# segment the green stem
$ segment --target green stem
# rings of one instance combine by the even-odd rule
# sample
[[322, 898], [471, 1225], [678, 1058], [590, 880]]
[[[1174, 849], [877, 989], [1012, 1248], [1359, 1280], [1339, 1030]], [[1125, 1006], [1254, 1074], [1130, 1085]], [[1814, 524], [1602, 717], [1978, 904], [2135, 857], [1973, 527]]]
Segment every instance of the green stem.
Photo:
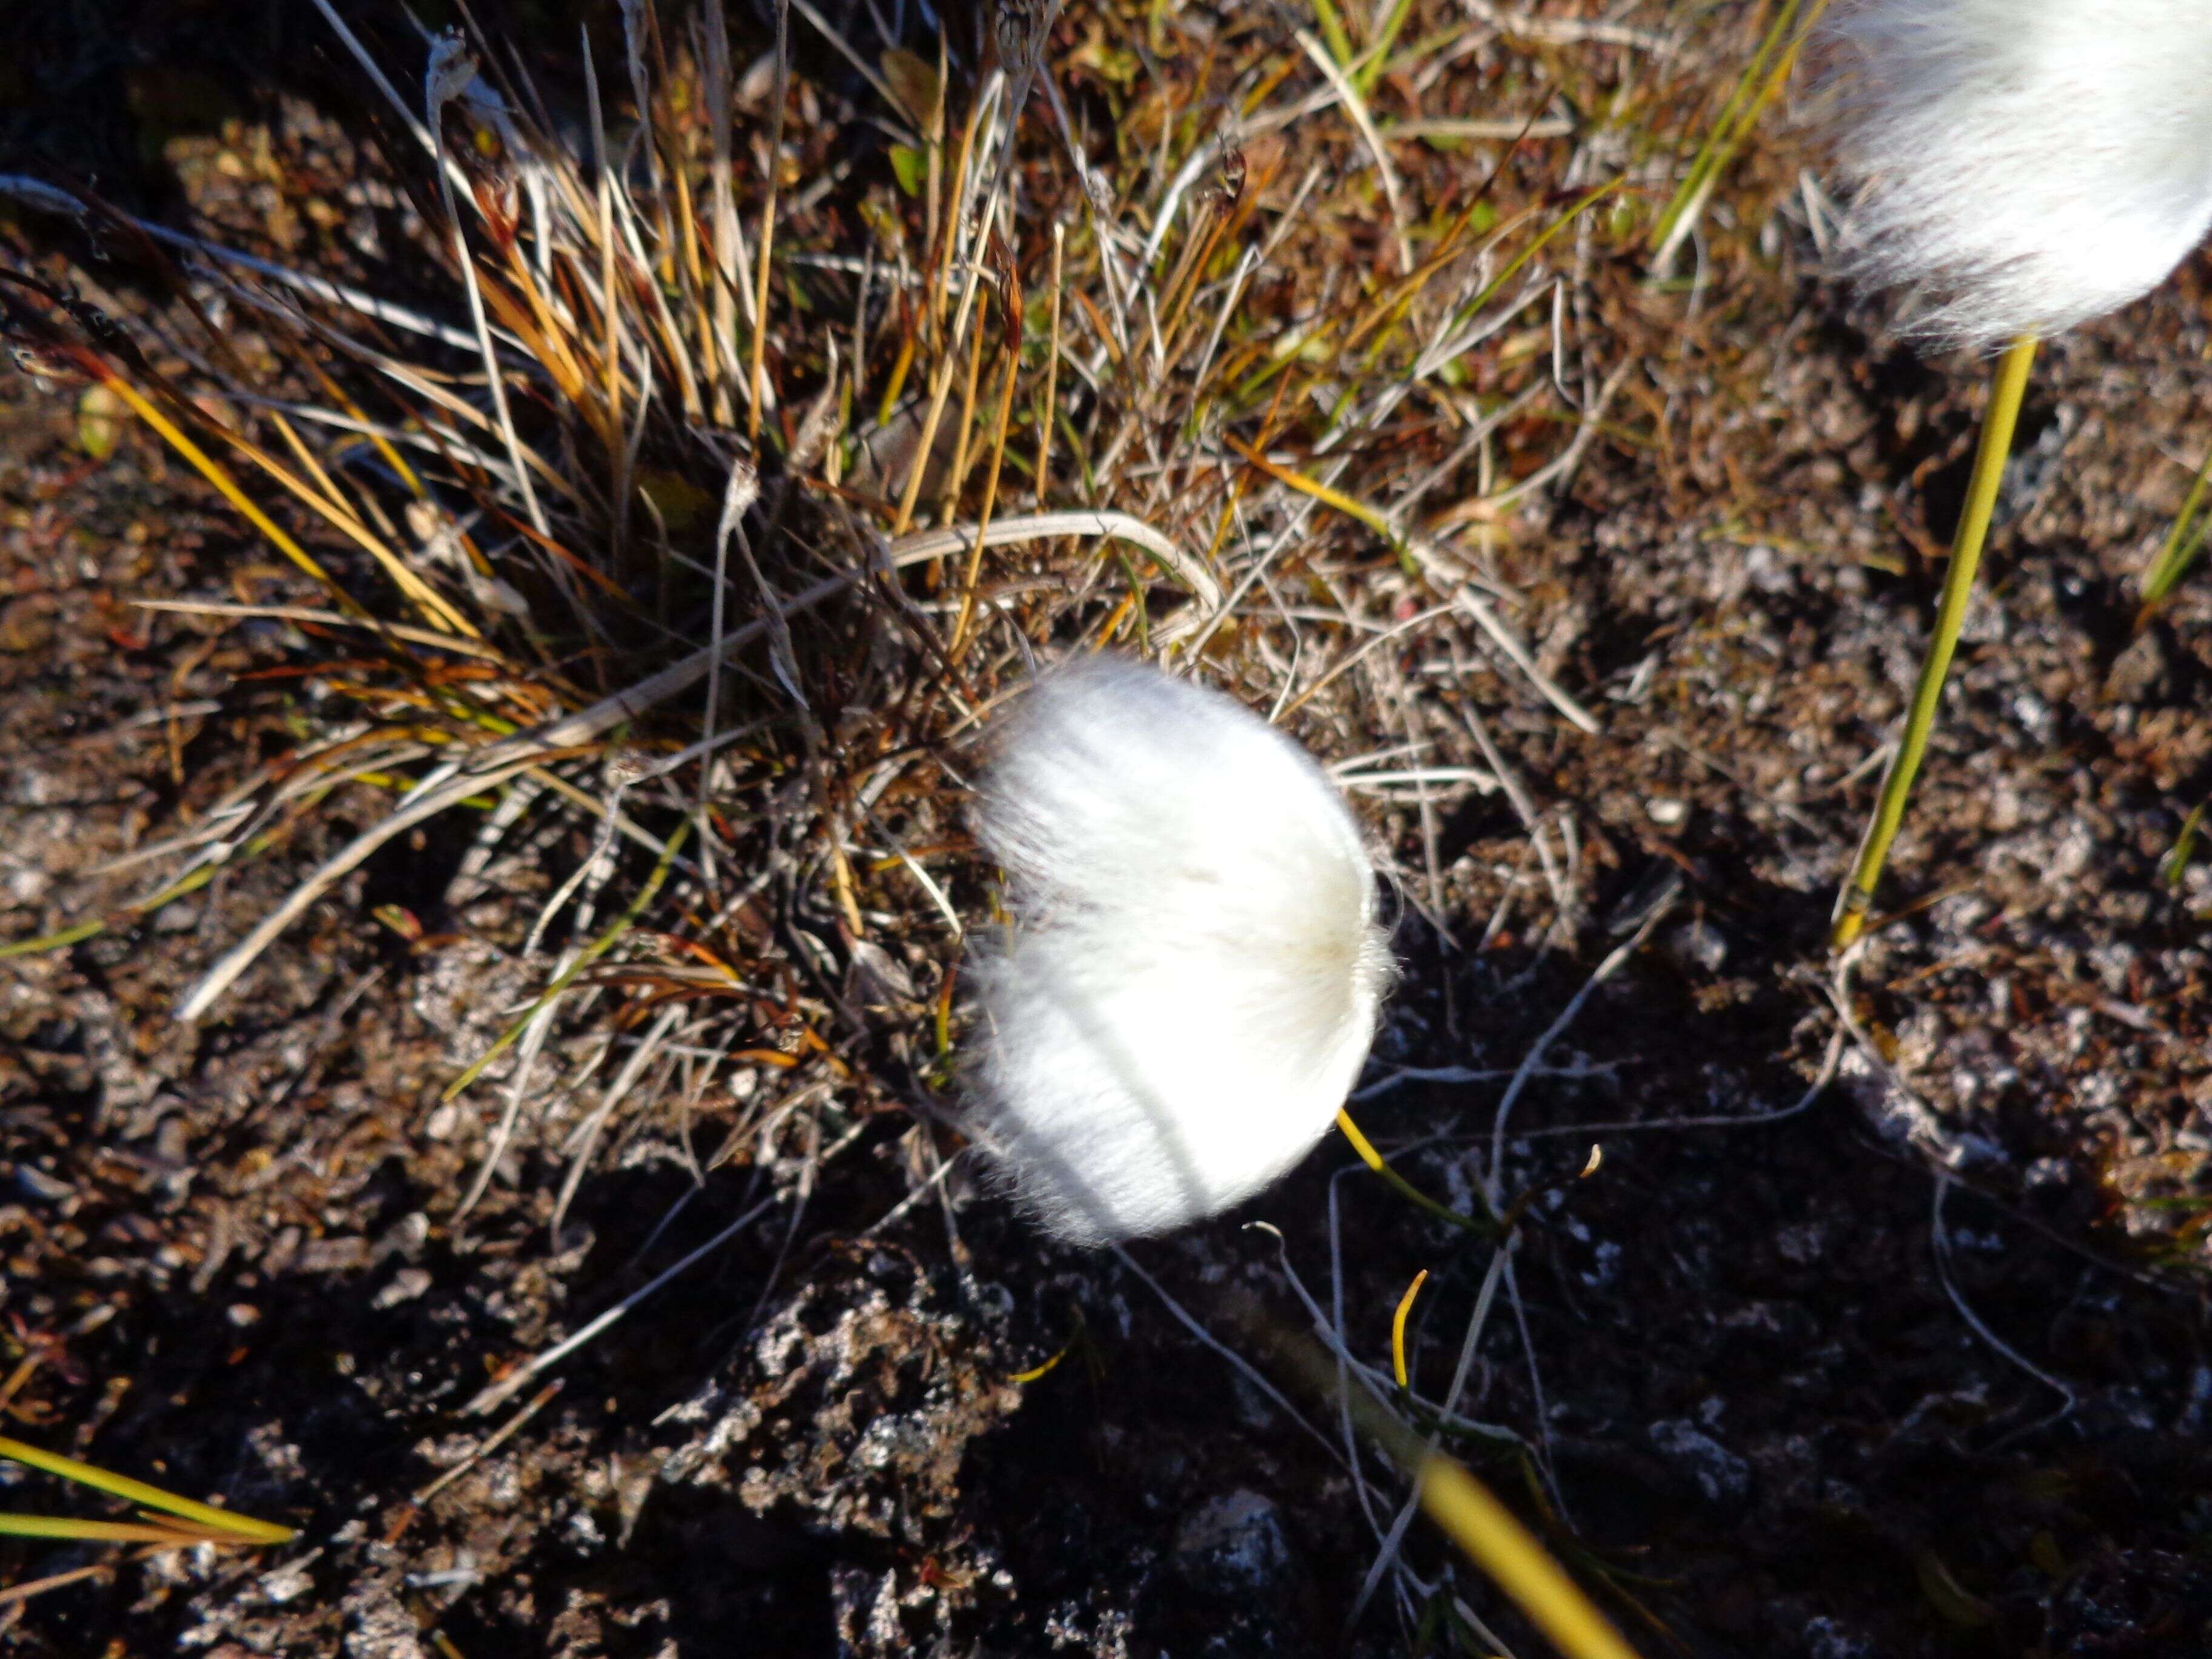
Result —
[[2138, 631], [2172, 590], [2203, 545], [2207, 529], [2197, 516], [2212, 472], [2212, 452], [2208, 452], [2156, 561], [2147, 574], [2142, 586], [2142, 605], [2136, 623]]
[[1332, 0], [1314, 0], [1313, 8], [1324, 41], [1339, 67], [1350, 66], [1357, 55], [1340, 16]]
[[[1828, 0], [1814, 0], [1808, 8], [1800, 0], [1783, 0], [1759, 45], [1650, 234], [1650, 240], [1662, 263], [1701, 211], [1713, 185], [1766, 108], [1787, 82], [1800, 49]], [[1777, 62], [1776, 53], [1787, 38], [1790, 43]], [[1754, 94], [1763, 74], [1768, 76], [1764, 86]]]
[[1430, 1198], [1393, 1169], [1344, 1109], [1340, 1108], [1335, 1124], [1360, 1158], [1401, 1197], [1433, 1217], [1486, 1238], [1498, 1237], [1498, 1230], [1493, 1225], [1457, 1212]]
[[1977, 572], [2038, 342], [2024, 335], [2007, 348], [1998, 364], [1960, 522], [1955, 536], [1931, 641], [1917, 683], [1899, 746], [1887, 772], [1850, 878], [1839, 893], [1832, 924], [1831, 948], [1841, 951], [1860, 936], [1887, 855], [1900, 824], [1913, 782], [1923, 758]]
[[0, 1514], [0, 1536], [64, 1540], [83, 1542], [106, 1542], [190, 1546], [210, 1542], [244, 1542], [244, 1535], [227, 1528], [220, 1532], [148, 1522], [120, 1522], [57, 1516]]
[[0, 945], [0, 961], [70, 948], [106, 932], [108, 924], [105, 920], [94, 919], [80, 922], [54, 933]]
[[1355, 88], [1364, 97], [1371, 92], [1375, 83], [1387, 66], [1390, 52], [1412, 9], [1412, 0], [1397, 0], [1376, 39], [1351, 76]]

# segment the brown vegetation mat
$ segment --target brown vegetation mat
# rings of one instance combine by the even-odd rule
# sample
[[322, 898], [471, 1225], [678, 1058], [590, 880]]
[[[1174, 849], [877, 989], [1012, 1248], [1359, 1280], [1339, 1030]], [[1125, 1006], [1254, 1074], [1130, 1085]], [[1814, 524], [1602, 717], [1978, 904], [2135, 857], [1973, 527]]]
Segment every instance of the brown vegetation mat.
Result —
[[[1386, 1547], [1404, 1487], [1251, 1334], [1319, 1327], [1380, 1375], [1398, 1297], [1427, 1267], [1407, 1334], [1415, 1392], [1440, 1402], [1479, 1321], [1445, 1441], [1504, 1492], [1648, 1655], [2197, 1655], [2212, 1644], [2212, 1359], [2204, 1345], [2208, 874], [2183, 826], [2212, 786], [2212, 605], [2197, 583], [2138, 629], [2138, 583], [2208, 444], [2204, 271], [2045, 353], [1943, 723], [1885, 892], [1901, 909], [1838, 980], [1823, 928], [1918, 653], [1982, 396], [1978, 364], [1923, 359], [1818, 274], [1834, 216], [1784, 100], [1658, 271], [1651, 231], [1761, 37], [1761, 6], [1072, 7], [1046, 54], [1091, 186], [1042, 88], [1022, 118], [1006, 236], [975, 234], [993, 167], [974, 21], [907, 3], [795, 7], [782, 115], [770, 18], [732, 4], [727, 77], [689, 6], [483, 7], [501, 106], [446, 85], [439, 173], [419, 143], [425, 49], [397, 7], [344, 5], [404, 118], [313, 6], [133, 2], [0, 18], [0, 261], [21, 374], [0, 381], [0, 1431], [302, 1529], [291, 1550], [152, 1555], [0, 1540], [0, 1584], [104, 1562], [110, 1570], [0, 1607], [0, 1652], [415, 1655], [1541, 1652], [1510, 1608], [1419, 1524]], [[1115, 1257], [1051, 1249], [980, 1187], [957, 1133], [958, 929], [991, 914], [960, 808], [971, 740], [1037, 659], [1105, 645], [1196, 664], [1334, 763], [1396, 875], [1406, 972], [1354, 1111], [1413, 1181], [1454, 1204], [1534, 1194], [1510, 1258], [1410, 1210], [1332, 1143], [1248, 1212]], [[297, 551], [286, 556], [132, 413], [133, 396], [191, 441]], [[60, 1510], [65, 1491], [0, 1463], [0, 1509]], [[271, 269], [339, 281], [406, 312], [377, 319]], [[132, 217], [257, 256], [258, 269], [152, 240]]]

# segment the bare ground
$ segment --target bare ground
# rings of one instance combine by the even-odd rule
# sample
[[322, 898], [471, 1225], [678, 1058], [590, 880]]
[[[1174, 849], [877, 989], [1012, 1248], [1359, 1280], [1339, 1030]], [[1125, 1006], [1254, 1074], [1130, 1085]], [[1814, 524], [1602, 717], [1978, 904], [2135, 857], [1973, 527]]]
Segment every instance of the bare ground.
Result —
[[[1401, 986], [1359, 1112], [1432, 1192], [1470, 1194], [1506, 1080], [1611, 949], [1664, 901], [1651, 940], [1595, 992], [1516, 1106], [1507, 1191], [1541, 1187], [1469, 1409], [1522, 1437], [1527, 1456], [1460, 1446], [1540, 1522], [1648, 1653], [1790, 1656], [2203, 1653], [2212, 1638], [2204, 1289], [2207, 868], [2160, 868], [2211, 781], [2212, 609], [2200, 585], [2138, 635], [2134, 585], [2212, 434], [2193, 390], [2211, 342], [2203, 271], [2046, 355], [1945, 720], [1887, 892], [1929, 901], [1881, 932], [1840, 996], [1852, 1022], [1832, 1085], [1797, 1105], [1840, 1030], [1823, 927], [1923, 636], [1979, 404], [1977, 365], [1923, 359], [1815, 275], [1805, 216], [1781, 193], [1683, 322], [1680, 296], [1649, 296], [1643, 369], [1558, 506], [1503, 552], [1503, 574], [1533, 598], [1545, 663], [1605, 716], [1601, 738], [1570, 732], [1522, 684], [1477, 665], [1460, 684], [1550, 824], [1548, 879], [1519, 817], [1495, 795], [1372, 818], [1408, 870]], [[1304, 1427], [1176, 1318], [1162, 1292], [1266, 1370], [1239, 1322], [1304, 1322], [1290, 1277], [1327, 1298], [1334, 1261], [1355, 1345], [1385, 1352], [1389, 1311], [1416, 1267], [1434, 1274], [1413, 1318], [1415, 1364], [1448, 1372], [1485, 1260], [1370, 1183], [1334, 1143], [1248, 1212], [1114, 1260], [1051, 1249], [959, 1171], [884, 1222], [934, 1169], [911, 1118], [871, 1098], [833, 1099], [808, 1147], [760, 1140], [710, 1170], [734, 1115], [638, 1102], [551, 1236], [569, 1125], [523, 1139], [463, 1225], [453, 1223], [496, 1113], [439, 1099], [535, 982], [511, 956], [526, 905], [437, 915], [460, 843], [434, 836], [376, 860], [295, 927], [214, 1021], [174, 1024], [173, 998], [347, 829], [343, 810], [145, 924], [0, 965], [0, 1430], [302, 1528], [298, 1549], [260, 1558], [169, 1554], [0, 1609], [7, 1652], [276, 1654], [1298, 1653], [1335, 1650], [1376, 1547], [1325, 1405], [1292, 1394]], [[126, 598], [226, 592], [263, 556], [206, 491], [133, 434], [97, 465], [82, 453], [76, 390], [0, 384], [0, 934], [20, 939], [79, 921], [104, 891], [89, 870], [188, 817], [253, 763], [300, 654], [284, 631], [149, 618]], [[769, 1206], [605, 1335], [481, 1417], [463, 1410], [477, 1391], [738, 1221], [805, 1168], [804, 1201]], [[104, 1557], [7, 1543], [0, 1571], [12, 1583]], [[1356, 1651], [1417, 1650], [1384, 1600], [1352, 1628]], [[416, 949], [370, 917], [383, 904], [427, 915], [442, 939]], [[1540, 1648], [1492, 1591], [1463, 1594], [1521, 1654]], [[51, 1483], [0, 1472], [6, 1508], [53, 1507]], [[1417, 1527], [1408, 1549], [1430, 1576], [1447, 1558]], [[1760, 173], [1794, 176], [1785, 137]]]

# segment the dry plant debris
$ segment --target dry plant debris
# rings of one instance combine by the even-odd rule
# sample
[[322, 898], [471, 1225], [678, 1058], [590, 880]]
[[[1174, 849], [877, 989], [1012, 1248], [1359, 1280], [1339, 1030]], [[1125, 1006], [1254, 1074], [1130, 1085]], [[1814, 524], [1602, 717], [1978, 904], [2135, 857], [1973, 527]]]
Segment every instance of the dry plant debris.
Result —
[[[10, 133], [0, 167], [10, 385], [1, 721], [31, 738], [8, 795], [1, 1408], [48, 1442], [184, 1459], [163, 1481], [301, 1526], [314, 1547], [279, 1563], [166, 1557], [0, 1608], [4, 1644], [186, 1641], [208, 1652], [705, 1652], [738, 1621], [793, 1650], [1307, 1651], [1350, 1630], [1363, 1651], [1539, 1650], [1508, 1604], [1415, 1525], [1402, 1483], [1331, 1406], [1285, 1391], [1241, 1314], [1315, 1328], [1354, 1385], [1489, 1475], [1646, 1652], [2194, 1651], [2211, 1612], [2201, 1433], [2205, 884], [2183, 828], [2207, 787], [2205, 600], [2184, 581], [2133, 644], [2136, 588], [2209, 442], [2188, 375], [2209, 337], [2197, 276], [2057, 349], [1998, 507], [2002, 579], [1968, 623], [1950, 746], [1897, 855], [1899, 888], [1930, 895], [1832, 982], [1810, 964], [1912, 659], [1971, 430], [1954, 386], [1820, 279], [1835, 216], [1770, 72], [1796, 8], [1408, 0], [1372, 10], [1079, 6], [1001, 24], [909, 6], [608, 4], [526, 33], [487, 10], [426, 41], [395, 11], [318, 2], [285, 18], [283, 87], [168, 146], [187, 211]], [[1394, 867], [1408, 977], [1358, 1110], [1423, 1190], [1511, 1215], [1513, 1238], [1450, 1232], [1328, 1158], [1258, 1209], [1282, 1240], [1224, 1226], [1105, 1260], [1049, 1249], [976, 1193], [956, 1127], [962, 937], [994, 902], [963, 817], [971, 744], [1039, 662], [1097, 649], [1148, 653], [1268, 712], [1333, 767]], [[1389, 1375], [1390, 1316], [1416, 1267], [1434, 1276], [1402, 1329], [1408, 1394]], [[99, 59], [96, 28], [34, 58]]]

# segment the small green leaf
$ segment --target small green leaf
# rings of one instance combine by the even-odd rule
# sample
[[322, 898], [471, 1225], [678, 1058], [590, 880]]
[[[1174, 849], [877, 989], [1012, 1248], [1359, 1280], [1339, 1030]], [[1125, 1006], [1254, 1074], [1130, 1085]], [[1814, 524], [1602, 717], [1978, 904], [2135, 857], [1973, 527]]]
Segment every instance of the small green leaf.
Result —
[[893, 145], [890, 153], [894, 175], [901, 189], [910, 198], [918, 198], [921, 192], [927, 178], [927, 159], [920, 149], [905, 145]]
[[2174, 843], [2161, 861], [2159, 872], [2161, 881], [2169, 888], [2179, 888], [2191, 860], [2209, 803], [2200, 803], [2187, 817]]

